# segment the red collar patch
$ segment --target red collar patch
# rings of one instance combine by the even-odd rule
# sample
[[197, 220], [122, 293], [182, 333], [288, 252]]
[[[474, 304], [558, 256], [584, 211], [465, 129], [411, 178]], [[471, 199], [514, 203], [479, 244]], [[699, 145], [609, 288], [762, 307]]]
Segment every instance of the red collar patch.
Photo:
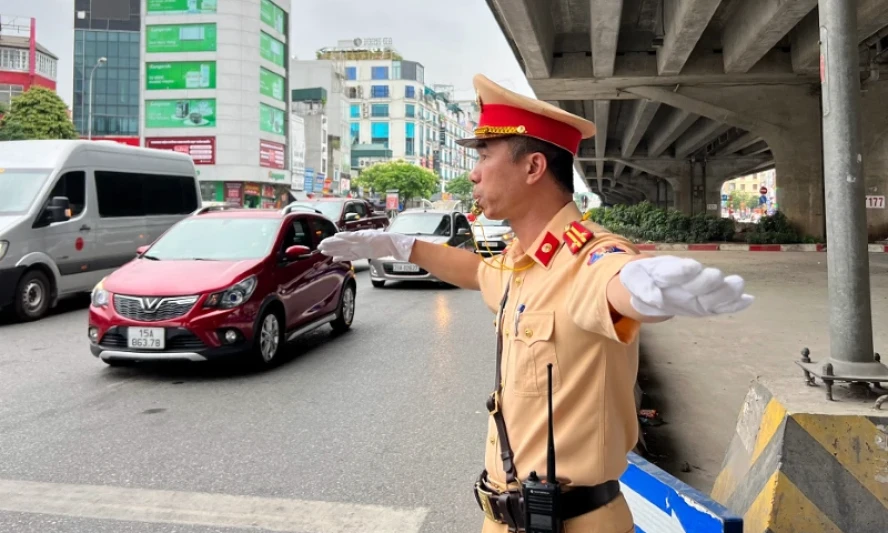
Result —
[[561, 243], [552, 233], [547, 232], [538, 248], [534, 253], [534, 256], [541, 265], [545, 267], [548, 267], [555, 255]]

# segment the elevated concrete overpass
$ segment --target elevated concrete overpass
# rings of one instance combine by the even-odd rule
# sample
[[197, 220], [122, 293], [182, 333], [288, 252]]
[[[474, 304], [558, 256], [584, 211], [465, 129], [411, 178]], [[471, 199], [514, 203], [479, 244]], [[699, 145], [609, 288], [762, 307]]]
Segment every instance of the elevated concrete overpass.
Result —
[[[823, 192], [821, 128], [820, 29], [817, 0], [486, 0], [538, 97], [596, 122], [600, 134], [581, 145], [577, 168], [593, 190], [612, 203], [633, 203], [645, 199], [692, 213], [719, 211], [721, 184], [733, 178], [776, 166], [780, 208], [808, 235], [824, 237], [824, 212], [829, 206]], [[868, 195], [885, 195], [888, 188], [888, 11], [888, 0], [849, 0], [857, 3], [862, 88], [863, 160]], [[869, 209], [868, 230], [871, 241], [888, 237], [888, 209]]]

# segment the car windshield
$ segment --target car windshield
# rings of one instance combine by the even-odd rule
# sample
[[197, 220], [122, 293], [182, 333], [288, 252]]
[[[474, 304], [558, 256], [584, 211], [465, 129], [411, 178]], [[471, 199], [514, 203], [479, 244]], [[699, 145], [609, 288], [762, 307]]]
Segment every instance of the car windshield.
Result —
[[451, 218], [449, 214], [444, 215], [437, 213], [402, 213], [393, 220], [389, 227], [389, 231], [410, 235], [445, 236], [451, 236]]
[[174, 226], [149, 249], [143, 257], [150, 260], [207, 260], [230, 261], [259, 259], [269, 255], [280, 225], [280, 220], [272, 218], [240, 218], [206, 217], [198, 217], [187, 219]]
[[495, 226], [508, 227], [509, 223], [508, 220], [491, 220], [482, 214], [477, 219], [479, 224], [486, 226]]
[[319, 210], [323, 215], [332, 220], [337, 221], [340, 219], [340, 215], [342, 208], [344, 202], [334, 201], [301, 201], [299, 202], [295, 202], [295, 205], [300, 205]]
[[47, 169], [0, 169], [0, 214], [16, 214], [26, 212], [32, 204], [51, 171]]

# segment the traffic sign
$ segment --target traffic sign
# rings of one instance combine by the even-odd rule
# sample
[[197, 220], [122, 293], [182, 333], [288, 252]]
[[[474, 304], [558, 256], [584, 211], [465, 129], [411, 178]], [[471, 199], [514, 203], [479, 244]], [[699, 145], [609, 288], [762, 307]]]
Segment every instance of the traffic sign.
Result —
[[728, 195], [726, 194], [722, 194], [721, 197], [722, 201], [728, 201], [729, 199]]
[[766, 204], [768, 201], [768, 197], [764, 195], [761, 195], [759, 199], [759, 204], [762, 205]]
[[767, 195], [768, 191], [767, 187], [763, 186], [760, 189], [760, 194], [763, 195]]

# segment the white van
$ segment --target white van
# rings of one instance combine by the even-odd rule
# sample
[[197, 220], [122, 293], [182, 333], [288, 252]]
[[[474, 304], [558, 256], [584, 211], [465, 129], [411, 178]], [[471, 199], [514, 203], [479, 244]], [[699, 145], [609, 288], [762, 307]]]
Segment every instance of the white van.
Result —
[[0, 309], [12, 307], [21, 320], [38, 320], [63, 297], [91, 290], [105, 275], [134, 258], [138, 247], [149, 244], [175, 223], [201, 207], [200, 188], [191, 156], [181, 153], [134, 147], [106, 141], [31, 140], [0, 142]]

